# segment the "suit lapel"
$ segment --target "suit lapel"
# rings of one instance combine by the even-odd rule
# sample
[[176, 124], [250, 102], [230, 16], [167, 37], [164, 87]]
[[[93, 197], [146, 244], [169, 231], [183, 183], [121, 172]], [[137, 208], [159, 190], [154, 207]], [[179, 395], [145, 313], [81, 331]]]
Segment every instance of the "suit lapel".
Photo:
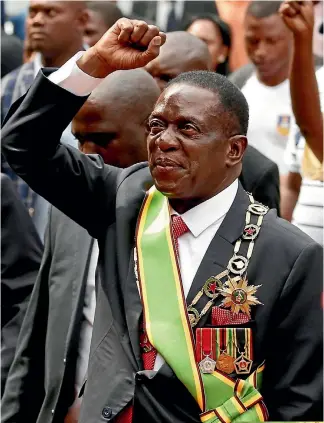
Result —
[[[231, 207], [224, 219], [218, 231], [212, 240], [193, 280], [187, 299], [187, 304], [189, 305], [207, 280], [207, 279], [224, 271], [227, 267], [229, 259], [233, 256], [233, 250], [235, 241], [239, 238], [243, 231], [245, 223], [245, 215], [249, 202], [248, 196], [247, 195], [239, 183], [238, 191]], [[200, 319], [198, 326], [200, 327], [204, 325], [208, 317], [208, 313]], [[204, 295], [204, 306], [209, 299]], [[200, 306], [198, 306], [200, 311], [204, 308]]]

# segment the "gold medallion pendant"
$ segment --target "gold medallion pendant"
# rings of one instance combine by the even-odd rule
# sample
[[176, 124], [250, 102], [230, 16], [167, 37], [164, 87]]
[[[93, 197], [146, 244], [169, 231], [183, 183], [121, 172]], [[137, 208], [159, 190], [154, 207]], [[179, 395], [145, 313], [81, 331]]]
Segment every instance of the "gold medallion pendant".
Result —
[[254, 296], [258, 288], [262, 285], [254, 286], [249, 286], [246, 276], [244, 278], [240, 278], [238, 281], [229, 277], [228, 281], [224, 284], [223, 288], [218, 289], [219, 293], [225, 297], [221, 304], [225, 307], [230, 308], [233, 313], [237, 313], [242, 312], [250, 318], [250, 306], [259, 304], [263, 304]]
[[230, 374], [234, 372], [235, 370], [234, 362], [234, 358], [231, 356], [227, 354], [223, 353], [221, 353], [216, 362], [216, 368], [221, 371], [227, 374]]

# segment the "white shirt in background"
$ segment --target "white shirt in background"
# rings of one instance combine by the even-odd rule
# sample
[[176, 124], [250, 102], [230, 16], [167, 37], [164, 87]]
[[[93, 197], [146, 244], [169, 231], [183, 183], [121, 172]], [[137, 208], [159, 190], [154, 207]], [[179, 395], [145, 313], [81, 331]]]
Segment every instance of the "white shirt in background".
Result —
[[288, 140], [289, 132], [293, 119], [293, 114], [291, 106], [289, 83], [288, 79], [277, 86], [273, 87], [269, 87], [259, 82], [254, 72], [242, 88], [242, 92], [246, 98], [249, 106], [250, 120], [249, 118], [248, 143], [277, 164], [281, 175], [288, 173], [288, 170], [284, 160], [284, 154]]

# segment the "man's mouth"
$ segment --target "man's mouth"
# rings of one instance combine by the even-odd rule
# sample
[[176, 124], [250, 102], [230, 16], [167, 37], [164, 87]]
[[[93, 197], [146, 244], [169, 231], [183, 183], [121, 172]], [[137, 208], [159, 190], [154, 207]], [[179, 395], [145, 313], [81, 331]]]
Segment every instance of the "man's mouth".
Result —
[[159, 157], [161, 158], [157, 158], [154, 162], [154, 166], [160, 168], [177, 168], [182, 167], [179, 163], [171, 159], [163, 157]]

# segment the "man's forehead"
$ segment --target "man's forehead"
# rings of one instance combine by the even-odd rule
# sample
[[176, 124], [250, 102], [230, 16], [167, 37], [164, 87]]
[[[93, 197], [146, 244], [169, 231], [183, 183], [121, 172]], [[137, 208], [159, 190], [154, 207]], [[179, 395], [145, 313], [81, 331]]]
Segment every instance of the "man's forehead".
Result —
[[163, 92], [160, 96], [154, 108], [153, 114], [167, 111], [171, 109], [179, 109], [183, 113], [190, 113], [198, 117], [203, 113], [209, 111], [208, 115], [212, 115], [219, 110], [221, 106], [217, 94], [207, 89], [187, 84], [179, 83], [181, 84], [173, 84], [165, 90]]

